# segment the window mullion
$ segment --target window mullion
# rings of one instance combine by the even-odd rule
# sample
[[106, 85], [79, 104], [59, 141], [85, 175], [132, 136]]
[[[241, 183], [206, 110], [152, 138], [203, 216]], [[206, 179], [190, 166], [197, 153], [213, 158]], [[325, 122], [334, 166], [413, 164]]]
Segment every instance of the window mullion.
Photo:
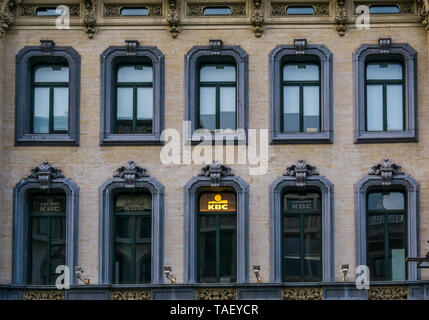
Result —
[[138, 86], [134, 85], [133, 90], [133, 133], [136, 133], [137, 131], [137, 87]]
[[299, 130], [300, 132], [304, 132], [304, 114], [303, 97], [303, 83], [299, 84], [299, 89], [300, 87], [299, 94], [299, 110], [300, 114], [299, 119], [300, 123], [299, 126]]
[[136, 281], [136, 267], [135, 269], [136, 263], [136, 215], [132, 215], [132, 239], [131, 258], [131, 278], [130, 276], [131, 283], [135, 283]]
[[216, 84], [216, 129], [220, 129], [220, 84]]
[[49, 88], [50, 92], [49, 97], [49, 134], [51, 134], [54, 132], [53, 127], [53, 122], [54, 108], [53, 95], [54, 97], [53, 90], [53, 85], [50, 85]]
[[219, 218], [219, 214], [216, 214], [216, 282], [220, 282], [220, 233]]
[[388, 226], [389, 214], [385, 214], [384, 216], [385, 220], [385, 234], [384, 238], [385, 242], [384, 244], [385, 254], [385, 265], [384, 263], [385, 271], [385, 279], [386, 281], [390, 280], [389, 271], [390, 267], [389, 269], [389, 233]]
[[386, 96], [387, 87], [386, 82], [383, 82], [383, 130], [386, 131], [388, 130], [387, 117], [387, 94]]

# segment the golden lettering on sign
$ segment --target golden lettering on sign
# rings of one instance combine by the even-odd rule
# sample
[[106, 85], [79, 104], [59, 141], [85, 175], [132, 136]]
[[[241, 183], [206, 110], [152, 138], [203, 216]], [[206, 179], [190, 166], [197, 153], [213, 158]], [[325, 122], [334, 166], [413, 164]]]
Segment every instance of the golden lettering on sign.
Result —
[[200, 204], [200, 211], [205, 212], [236, 212], [236, 206], [235, 195], [232, 193], [221, 193], [223, 194], [215, 193], [205, 193], [201, 195]]

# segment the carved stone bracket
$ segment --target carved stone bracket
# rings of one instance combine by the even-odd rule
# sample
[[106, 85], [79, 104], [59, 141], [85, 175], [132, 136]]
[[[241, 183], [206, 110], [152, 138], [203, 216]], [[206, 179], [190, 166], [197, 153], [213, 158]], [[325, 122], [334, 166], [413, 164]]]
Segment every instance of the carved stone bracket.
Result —
[[346, 32], [348, 19], [346, 9], [346, 0], [337, 0], [336, 9], [336, 29], [337, 31], [340, 36], [344, 36]]
[[84, 6], [84, 10], [83, 21], [85, 29], [85, 31], [87, 34], [89, 39], [93, 39], [95, 37], [96, 31], [96, 27], [97, 23], [96, 20], [96, 5], [95, 0], [83, 0]]
[[323, 294], [323, 289], [321, 288], [283, 288], [281, 292], [282, 300], [322, 300]]
[[128, 57], [129, 56], [135, 56], [136, 54], [136, 50], [139, 45], [139, 42], [136, 40], [125, 40], [126, 45], [125, 45]]
[[139, 166], [133, 161], [129, 161], [128, 164], [117, 169], [114, 174], [113, 177], [121, 178], [125, 180], [126, 182], [126, 187], [129, 188], [135, 188], [135, 185], [136, 179], [150, 176], [146, 173], [146, 169]]
[[151, 294], [149, 289], [145, 290], [116, 290], [110, 291], [110, 300], [150, 300], [151, 298]]
[[260, 0], [253, 0], [253, 9], [251, 17], [251, 21], [256, 38], [257, 37], [261, 37], [264, 31], [264, 21], [263, 6], [263, 2]]
[[296, 186], [299, 187], [305, 187], [306, 183], [306, 179], [308, 176], [319, 175], [317, 168], [308, 164], [303, 160], [297, 160], [299, 161], [295, 164], [287, 168], [286, 172], [282, 175], [287, 176], [291, 176], [296, 178]]
[[180, 18], [179, 17], [179, 4], [180, 4], [178, 0], [169, 0], [168, 5], [168, 14], [167, 16], [168, 30], [173, 38], [177, 38], [179, 31]]
[[303, 55], [305, 54], [305, 50], [307, 45], [307, 40], [305, 39], [294, 39], [294, 41], [295, 51], [296, 55]]
[[418, 11], [417, 9], [418, 14], [421, 19], [423, 25], [425, 26], [426, 30], [429, 30], [429, 1], [425, 0], [419, 0], [418, 3]]
[[211, 54], [214, 55], [218, 55], [220, 54], [220, 50], [223, 45], [223, 41], [220, 39], [210, 39], [209, 41]]
[[42, 50], [45, 52], [51, 52], [55, 45], [54, 41], [52, 40], [40, 40]]
[[227, 176], [232, 176], [234, 175], [231, 170], [231, 168], [219, 163], [219, 162], [215, 161], [211, 164], [203, 167], [202, 172], [198, 175], [208, 177], [210, 178], [211, 186], [213, 187], [217, 187], [220, 185], [220, 181], [222, 177]]
[[49, 291], [43, 290], [27, 290], [23, 292], [23, 300], [64, 300], [65, 296], [64, 291], [62, 291], [56, 290], [58, 291], [50, 290]]
[[200, 288], [195, 290], [195, 299], [198, 300], [237, 300], [237, 289], [233, 288]]
[[21, 3], [22, 0], [0, 0], [0, 38], [2, 38], [5, 34], [8, 28], [13, 24], [15, 20], [16, 10], [17, 4]]
[[380, 54], [389, 54], [391, 45], [391, 38], [380, 38], [379, 41]]
[[371, 286], [369, 290], [368, 291], [368, 300], [408, 300], [409, 298], [409, 290], [407, 286], [395, 286], [375, 287]]
[[45, 161], [40, 165], [31, 169], [31, 174], [27, 176], [30, 178], [37, 179], [40, 185], [40, 189], [44, 190], [48, 190], [51, 179], [64, 178], [64, 176], [62, 173], [61, 169], [51, 165], [48, 161]]
[[387, 186], [391, 184], [393, 176], [396, 175], [403, 174], [403, 173], [400, 166], [396, 164], [391, 162], [391, 160], [387, 159], [383, 159], [382, 162], [372, 167], [373, 168], [369, 171], [369, 175], [377, 175], [381, 176], [382, 180], [382, 185]]

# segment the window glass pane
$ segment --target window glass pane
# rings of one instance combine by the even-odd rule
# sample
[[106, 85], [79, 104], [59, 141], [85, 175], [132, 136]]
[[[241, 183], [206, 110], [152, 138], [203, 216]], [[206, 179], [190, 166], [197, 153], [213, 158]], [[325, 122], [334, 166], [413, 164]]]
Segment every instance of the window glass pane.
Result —
[[387, 111], [387, 130], [404, 130], [403, 125], [403, 85], [386, 85]]
[[392, 62], [372, 62], [367, 64], [367, 80], [402, 80], [402, 66], [400, 63]]
[[304, 111], [304, 132], [319, 132], [319, 120], [320, 100], [319, 93], [320, 91], [319, 86], [304, 86], [303, 89]]
[[216, 82], [227, 81], [231, 82], [236, 81], [236, 75], [235, 66], [213, 65], [206, 65], [201, 67], [200, 72], [200, 81], [203, 82]]
[[142, 7], [140, 8], [122, 8], [120, 11], [120, 15], [123, 16], [148, 16], [149, 12], [147, 8]]
[[115, 249], [114, 266], [114, 275], [115, 283], [130, 283], [131, 279], [132, 247], [132, 225], [130, 217], [121, 217], [117, 216], [116, 219]]
[[31, 234], [31, 250], [30, 255], [31, 259], [30, 284], [39, 284], [37, 285], [47, 284], [47, 270], [44, 262], [46, 261], [46, 254], [48, 250], [48, 218], [43, 218], [35, 217], [31, 219], [31, 225], [32, 229]]
[[64, 9], [58, 9], [58, 10], [54, 7], [40, 7], [36, 9], [36, 15], [39, 16], [57, 16], [64, 15]]
[[124, 211], [128, 212], [145, 211], [151, 210], [152, 206], [152, 202], [151, 195], [146, 193], [130, 194], [124, 193], [126, 194], [119, 194], [116, 198], [115, 206], [115, 210], [120, 212]]
[[125, 65], [119, 67], [118, 70], [117, 80], [119, 83], [124, 82], [153, 82], [153, 75], [152, 66], [144, 65]]
[[307, 63], [287, 63], [283, 69], [283, 81], [319, 81], [319, 67], [317, 64]]
[[304, 220], [304, 281], [321, 281], [321, 216], [304, 215]]
[[286, 208], [286, 211], [297, 211], [302, 212], [317, 211], [321, 211], [321, 196], [317, 193], [308, 193], [304, 196], [297, 194], [287, 193], [284, 198], [284, 208]]
[[216, 87], [200, 87], [200, 124], [201, 128], [212, 130], [216, 129]]
[[153, 88], [137, 88], [137, 133], [148, 134], [152, 133], [153, 106]]
[[136, 283], [151, 283], [151, 215], [145, 216], [142, 215], [135, 218], [136, 222], [136, 272]]
[[383, 85], [367, 85], [367, 111], [366, 109], [367, 117], [367, 131], [383, 131]]
[[284, 86], [283, 91], [284, 115], [283, 113], [284, 121], [284, 132], [299, 132], [300, 128], [300, 122], [299, 115], [300, 103], [299, 86]]
[[399, 9], [398, 6], [392, 5], [373, 5], [371, 6], [370, 7], [370, 13], [373, 14], [392, 14], [399, 13]]
[[295, 6], [289, 6], [286, 11], [288, 15], [313, 15], [314, 13], [314, 8], [310, 6], [301, 7]]
[[66, 66], [53, 65], [55, 66], [38, 66], [35, 68], [34, 81], [37, 82], [68, 82], [69, 80], [69, 68]]
[[49, 115], [50, 93], [50, 89], [45, 87], [36, 87], [34, 90], [34, 106], [33, 129], [33, 133], [49, 133]]
[[390, 268], [391, 280], [406, 280], [406, 261], [405, 263], [406, 255], [406, 230], [405, 217], [402, 213], [397, 215], [389, 215], [388, 218], [389, 227], [388, 225], [389, 237], [389, 251]]
[[231, 9], [228, 7], [205, 7], [203, 11], [204, 15], [208, 16], [209, 15], [230, 15], [231, 13]]
[[131, 133], [133, 124], [132, 125], [133, 119], [133, 88], [117, 88], [117, 133]]
[[370, 271], [370, 281], [381, 281], [385, 280], [385, 216], [384, 214], [382, 215], [371, 215], [368, 219], [368, 260]]
[[220, 87], [220, 129], [229, 129], [236, 130], [236, 87]]
[[283, 229], [284, 227], [283, 236], [283, 281], [301, 281], [301, 275], [300, 234], [300, 220], [299, 216], [287, 216], [283, 218]]
[[66, 230], [65, 221], [65, 217], [52, 217], [50, 222], [51, 226], [51, 238], [50, 259], [51, 257], [50, 266], [50, 284], [55, 284], [55, 281], [58, 276], [59, 275], [55, 273], [57, 266], [65, 264], [65, 242], [66, 244], [65, 236], [65, 228]]
[[236, 282], [236, 241], [237, 243], [236, 234], [236, 215], [227, 215], [223, 214], [219, 216], [220, 242], [220, 260], [219, 264], [220, 270], [220, 276], [219, 283], [227, 283]]
[[199, 281], [204, 283], [205, 282], [209, 282], [213, 283], [216, 282], [216, 217], [214, 214], [213, 216], [199, 215], [199, 222], [198, 247], [199, 253], [198, 251], [199, 260], [198, 264], [199, 274]]
[[392, 192], [386, 193], [377, 192], [368, 194], [368, 210], [405, 210], [405, 200], [403, 192]]
[[53, 124], [54, 128], [54, 131], [68, 131], [68, 88], [56, 87], [54, 90], [54, 120]]

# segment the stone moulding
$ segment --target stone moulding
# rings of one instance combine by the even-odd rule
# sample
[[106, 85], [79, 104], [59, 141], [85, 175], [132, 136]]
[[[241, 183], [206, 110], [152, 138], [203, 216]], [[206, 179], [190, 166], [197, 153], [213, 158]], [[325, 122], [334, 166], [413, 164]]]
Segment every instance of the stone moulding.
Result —
[[65, 299], [65, 295], [64, 291], [56, 290], [48, 290], [50, 291], [44, 290], [25, 290], [23, 293], [23, 300], [63, 300]]
[[110, 291], [110, 300], [151, 300], [151, 294], [150, 289], [146, 289], [144, 290], [114, 290]]
[[117, 169], [113, 176], [115, 178], [121, 178], [125, 180], [126, 182], [126, 188], [135, 188], [135, 184], [136, 180], [137, 179], [145, 177], [149, 177], [150, 176], [146, 173], [146, 169], [139, 166], [133, 161], [129, 161], [128, 164]]
[[295, 177], [296, 181], [296, 186], [299, 187], [305, 187], [305, 184], [307, 176], [319, 175], [317, 168], [308, 164], [303, 160], [297, 160], [299, 161], [295, 164], [287, 168], [286, 172], [282, 175], [287, 176]]
[[271, 16], [291, 16], [287, 14], [287, 9], [289, 6], [304, 5], [313, 7], [314, 11], [314, 16], [329, 16], [330, 14], [330, 8], [329, 10], [330, 5], [329, 2], [314, 3], [310, 3], [306, 2], [299, 3], [281, 2], [272, 2], [271, 5]]
[[235, 288], [200, 288], [195, 290], [195, 299], [198, 300], [237, 300], [237, 289]]
[[48, 190], [51, 179], [65, 178], [64, 177], [62, 173], [61, 169], [54, 167], [56, 166], [51, 166], [49, 162], [48, 161], [44, 161], [40, 166], [34, 167], [31, 171], [32, 173], [27, 177], [30, 178], [34, 178], [38, 180], [40, 185], [40, 189], [43, 190]]
[[383, 186], [387, 186], [391, 185], [392, 179], [394, 175], [404, 174], [400, 171], [401, 167], [400, 166], [396, 164], [391, 162], [391, 160], [387, 159], [383, 159], [381, 163], [380, 163], [375, 166], [373, 166], [369, 173], [369, 175], [377, 175], [381, 176], [382, 180], [382, 184]]
[[[121, 9], [123, 8], [132, 7], [136, 7], [136, 5], [134, 4], [125, 5], [121, 4], [105, 4], [104, 7], [104, 17], [121, 17]], [[144, 3], [138, 3], [138, 7], [147, 8], [148, 10], [148, 17], [162, 17], [163, 15], [163, 4], [161, 3], [146, 4]]]
[[[246, 14], [246, 4], [245, 2], [239, 3], [226, 3], [220, 2], [210, 3], [206, 2], [208, 3], [191, 3], [187, 4], [187, 16], [204, 16], [204, 9], [207, 7], [228, 7], [232, 10], [230, 16], [245, 16]], [[223, 15], [222, 18], [224, 17]]]
[[409, 288], [406, 286], [383, 286], [379, 287], [371, 287], [368, 291], [368, 300], [408, 300], [409, 298]]
[[[20, 5], [19, 8], [19, 15], [21, 16], [28, 17], [32, 17], [37, 16], [37, 9], [40, 8], [47, 7], [47, 5], [39, 4], [26, 4], [24, 5]], [[62, 6], [67, 6], [69, 9], [69, 13], [70, 17], [79, 17], [80, 15], [80, 5], [78, 4], [69, 4], [65, 5], [65, 4]], [[44, 18], [52, 18], [56, 19], [58, 17], [54, 16], [51, 16], [53, 17], [41, 17]]]
[[322, 300], [323, 296], [323, 289], [321, 288], [282, 288], [281, 293], [282, 300]]
[[208, 177], [210, 178], [211, 186], [213, 187], [217, 187], [220, 185], [220, 181], [222, 177], [231, 176], [235, 176], [232, 172], [230, 167], [224, 165], [219, 163], [215, 161], [211, 164], [203, 167], [202, 172], [198, 175], [201, 176]]

